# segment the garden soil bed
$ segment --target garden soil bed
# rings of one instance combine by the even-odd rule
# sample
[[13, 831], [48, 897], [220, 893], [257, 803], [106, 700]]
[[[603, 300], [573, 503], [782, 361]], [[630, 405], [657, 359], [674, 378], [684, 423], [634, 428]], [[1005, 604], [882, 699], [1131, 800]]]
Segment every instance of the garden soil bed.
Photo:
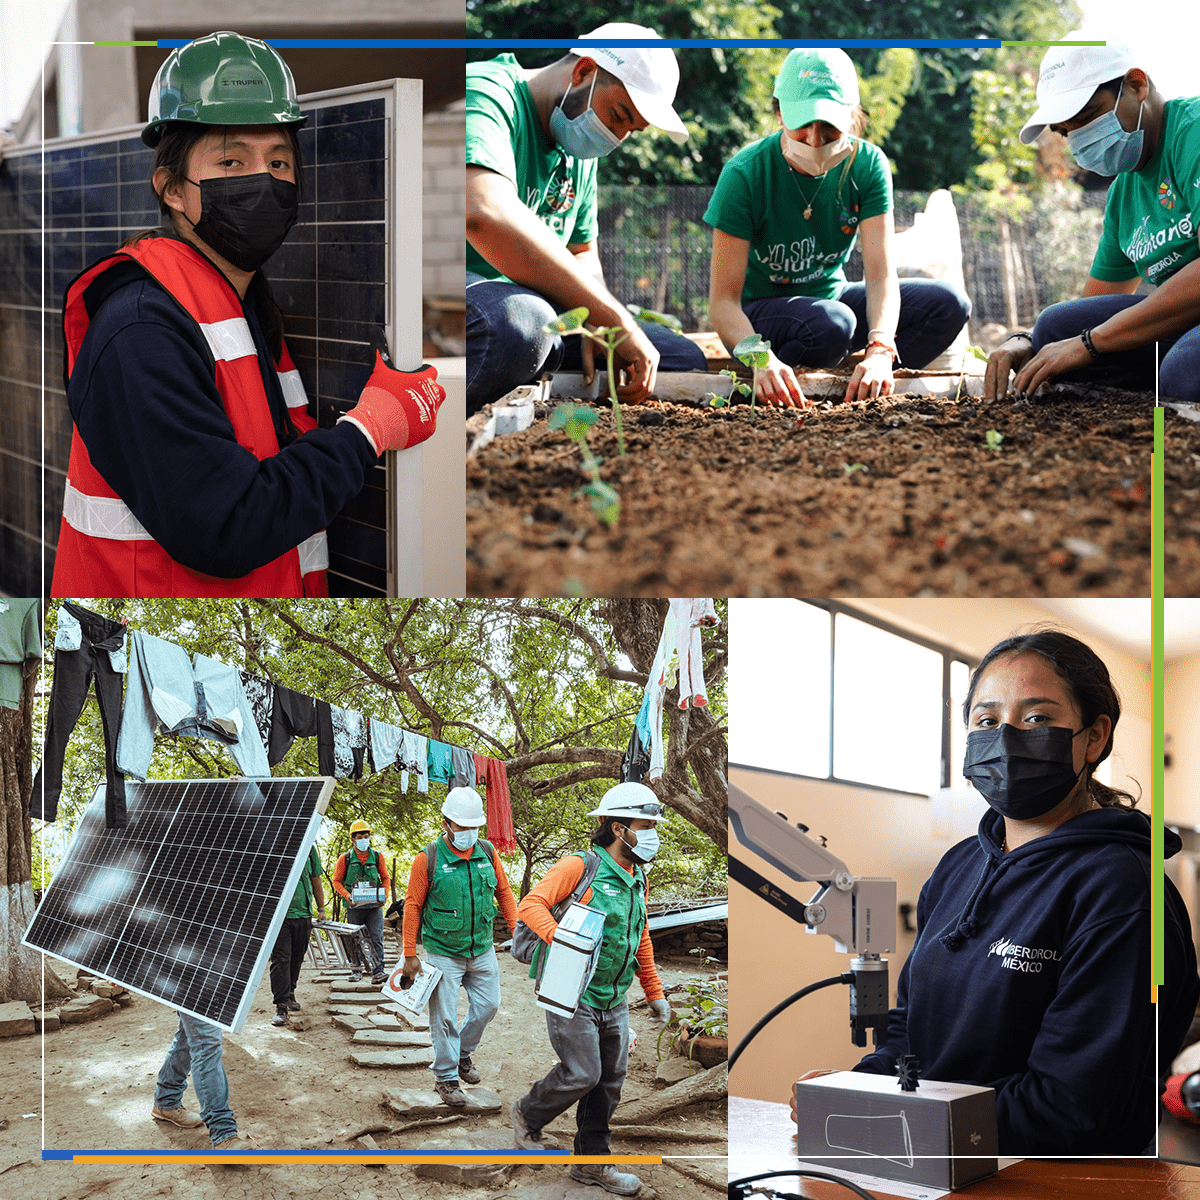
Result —
[[[486, 446], [467, 466], [468, 593], [480, 595], [640, 595], [644, 594], [938, 596], [1127, 596], [1148, 594], [1150, 577], [1152, 396], [1061, 385], [1030, 400], [933, 399], [909, 396], [802, 410], [707, 409], [668, 404], [624, 409], [629, 456], [620, 460], [607, 405], [589, 440], [605, 478], [621, 495], [622, 515], [614, 529], [603, 525], [577, 491], [584, 482], [577, 446], [544, 420]], [[1179, 483], [1193, 491], [1175, 518], [1188, 530], [1188, 549], [1179, 553], [1180, 576], [1195, 586], [1200, 574], [1200, 426], [1176, 417], [1170, 428], [1188, 436]], [[1004, 436], [997, 449], [988, 448], [990, 429]]]

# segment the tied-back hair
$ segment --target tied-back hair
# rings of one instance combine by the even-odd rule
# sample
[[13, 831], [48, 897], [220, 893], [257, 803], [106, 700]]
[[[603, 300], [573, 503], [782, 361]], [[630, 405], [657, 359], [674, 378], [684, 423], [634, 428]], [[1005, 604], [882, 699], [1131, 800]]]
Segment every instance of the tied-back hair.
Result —
[[[161, 133], [151, 177], [161, 168], [168, 172], [168, 178], [161, 192], [154, 189], [161, 217], [159, 226], [132, 234], [122, 242], [121, 249], [129, 248], [148, 238], [166, 238], [192, 245], [179, 232], [176, 213], [165, 200], [165, 192], [172, 184], [181, 187], [188, 179], [188, 165], [192, 149], [206, 135], [220, 130], [227, 135], [231, 126], [220, 127], [191, 122], [172, 121], [166, 124]], [[280, 360], [283, 344], [283, 317], [268, 280], [261, 268], [254, 272], [247, 290], [247, 298], [255, 304], [269, 350], [276, 363]], [[300, 147], [295, 128], [286, 124], [283, 129], [293, 153], [296, 185], [299, 193], [302, 179]]]
[[1129, 792], [1104, 785], [1093, 777], [1096, 767], [1111, 753], [1115, 731], [1121, 711], [1120, 700], [1105, 664], [1093, 650], [1077, 638], [1054, 626], [1039, 626], [1027, 632], [1013, 634], [990, 649], [973, 672], [962, 711], [964, 723], [968, 723], [977, 685], [987, 668], [999, 658], [1036, 653], [1050, 664], [1081, 711], [1084, 729], [1089, 728], [1099, 715], [1107, 715], [1111, 721], [1109, 738], [1095, 762], [1086, 764], [1088, 794], [1101, 806], [1135, 809], [1139, 799]]

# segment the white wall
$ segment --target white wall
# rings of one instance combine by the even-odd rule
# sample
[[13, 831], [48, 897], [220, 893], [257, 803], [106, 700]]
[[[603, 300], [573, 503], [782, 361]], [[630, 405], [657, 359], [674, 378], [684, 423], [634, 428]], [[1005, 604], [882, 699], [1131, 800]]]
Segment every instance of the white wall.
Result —
[[1169, 661], [1165, 666], [1165, 692], [1164, 721], [1172, 765], [1165, 770], [1165, 819], [1170, 823], [1200, 825], [1200, 653]]
[[424, 125], [423, 184], [423, 292], [426, 297], [463, 297], [465, 289], [465, 102], [461, 102], [444, 111], [426, 115]]

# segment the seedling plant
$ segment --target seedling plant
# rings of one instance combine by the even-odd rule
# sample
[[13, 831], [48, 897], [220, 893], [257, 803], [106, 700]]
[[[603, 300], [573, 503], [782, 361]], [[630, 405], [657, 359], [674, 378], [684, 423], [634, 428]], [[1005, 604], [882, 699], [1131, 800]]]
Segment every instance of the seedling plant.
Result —
[[[607, 375], [610, 398], [612, 402], [619, 456], [626, 456], [621, 408], [617, 394], [614, 356], [616, 347], [628, 336], [627, 331], [619, 327], [605, 327], [592, 330], [585, 326], [590, 311], [584, 306], [559, 314], [544, 326], [546, 332], [564, 336], [578, 334], [605, 348], [607, 355]], [[653, 314], [660, 317], [664, 314]]]
[[621, 501], [615, 489], [603, 482], [600, 476], [600, 462], [592, 453], [587, 442], [589, 430], [594, 426], [598, 418], [596, 411], [588, 405], [562, 404], [557, 407], [550, 416], [548, 424], [551, 429], [562, 430], [579, 446], [582, 458], [582, 466], [591, 481], [576, 494], [586, 495], [594, 512], [610, 527], [614, 526], [620, 517]]
[[[758, 334], [752, 334], [740, 341], [734, 348], [734, 356], [745, 365], [753, 369], [753, 378], [750, 386], [751, 406], [751, 418], [755, 416], [756, 387], [758, 370], [768, 367], [770, 359], [770, 342], [764, 339]], [[738, 390], [746, 395], [746, 384], [740, 384]]]

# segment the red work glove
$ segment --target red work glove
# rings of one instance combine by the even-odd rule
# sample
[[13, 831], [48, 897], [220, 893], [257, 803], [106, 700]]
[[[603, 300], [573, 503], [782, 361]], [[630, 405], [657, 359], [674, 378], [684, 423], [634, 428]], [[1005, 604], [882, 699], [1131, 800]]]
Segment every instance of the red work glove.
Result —
[[388, 449], [401, 450], [421, 443], [435, 433], [437, 412], [446, 397], [445, 389], [437, 383], [436, 368], [425, 364], [419, 372], [401, 372], [386, 365], [377, 350], [374, 370], [356, 404], [341, 420], [352, 420], [367, 436], [378, 454]]

